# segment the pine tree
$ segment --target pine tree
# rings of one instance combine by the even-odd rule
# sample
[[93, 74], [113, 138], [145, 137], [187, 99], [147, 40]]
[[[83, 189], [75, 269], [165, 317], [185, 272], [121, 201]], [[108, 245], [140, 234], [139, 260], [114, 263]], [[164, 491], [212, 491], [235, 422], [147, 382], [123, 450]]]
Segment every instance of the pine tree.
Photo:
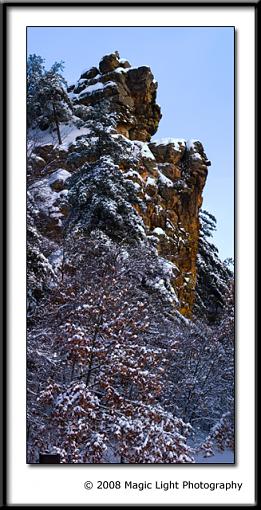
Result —
[[204, 318], [211, 322], [218, 320], [220, 314], [225, 306], [225, 297], [228, 291], [233, 274], [226, 263], [221, 261], [218, 254], [218, 250], [214, 244], [210, 242], [210, 238], [213, 237], [213, 233], [216, 229], [216, 217], [204, 210], [200, 212], [200, 228], [199, 247], [197, 261], [197, 272], [196, 301], [194, 311], [195, 315], [199, 317]]
[[69, 119], [71, 114], [70, 103], [66, 90], [66, 82], [61, 73], [63, 72], [64, 67], [62, 62], [55, 62], [48, 72], [47, 70], [44, 75], [40, 80], [39, 87], [40, 89], [39, 94], [39, 98], [43, 106], [43, 111], [40, 122], [42, 128], [51, 126], [55, 126], [59, 144], [62, 144], [62, 141], [60, 129], [60, 123]]
[[72, 114], [70, 101], [66, 89], [66, 82], [62, 74], [64, 67], [63, 62], [55, 62], [49, 70], [46, 70], [44, 66], [44, 60], [40, 57], [36, 55], [30, 55], [28, 59], [27, 74], [28, 100], [27, 106], [28, 116], [28, 127], [35, 127], [39, 125], [40, 129], [55, 128], [59, 144], [62, 144], [62, 139], [60, 127], [60, 123], [69, 120]]
[[37, 122], [39, 117], [42, 115], [43, 109], [42, 105], [39, 99], [40, 87], [40, 83], [45, 73], [44, 60], [42, 57], [35, 54], [31, 54], [33, 55], [29, 55], [27, 62], [27, 119], [28, 127], [34, 126]]

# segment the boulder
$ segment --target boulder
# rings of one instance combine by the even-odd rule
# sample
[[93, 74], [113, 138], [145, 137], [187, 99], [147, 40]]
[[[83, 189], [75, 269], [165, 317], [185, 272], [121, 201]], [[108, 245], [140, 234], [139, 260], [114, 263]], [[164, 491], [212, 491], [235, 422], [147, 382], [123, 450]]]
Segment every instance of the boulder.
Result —
[[149, 141], [151, 137], [157, 130], [161, 115], [161, 111], [159, 106], [156, 102], [157, 83], [149, 67], [143, 66], [136, 68], [131, 68], [129, 62], [124, 59], [120, 59], [118, 52], [102, 57], [99, 66], [100, 74], [94, 79], [89, 78], [85, 83], [80, 83], [74, 89], [74, 104], [82, 104], [86, 106], [93, 106], [105, 100], [110, 101], [111, 105], [111, 111], [117, 114], [117, 124], [118, 132], [132, 140]]
[[99, 64], [99, 69], [102, 74], [105, 74], [119, 67], [120, 67], [119, 56], [118, 52], [113, 53], [108, 55], [105, 55], [101, 60]]
[[80, 79], [88, 79], [95, 78], [99, 73], [99, 72], [98, 68], [94, 67], [89, 68], [91, 69], [85, 71], [81, 74]]

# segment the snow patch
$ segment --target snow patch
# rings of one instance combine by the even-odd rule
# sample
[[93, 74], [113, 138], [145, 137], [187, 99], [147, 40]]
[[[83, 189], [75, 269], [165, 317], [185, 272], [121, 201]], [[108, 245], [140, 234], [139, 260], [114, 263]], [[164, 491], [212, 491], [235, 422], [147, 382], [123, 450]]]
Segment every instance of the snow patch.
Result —
[[195, 139], [190, 139], [186, 141], [186, 148], [189, 150], [195, 150], [195, 143], [198, 143], [199, 141]]
[[194, 456], [196, 464], [206, 464], [204, 463], [213, 464], [234, 464], [234, 452], [231, 450], [227, 449], [222, 452], [221, 451], [215, 452], [213, 456], [206, 457], [205, 458], [203, 454], [197, 454]]
[[151, 142], [153, 145], [158, 146], [174, 145], [174, 147], [177, 152], [181, 152], [181, 149], [185, 147], [186, 145], [186, 141], [185, 139], [169, 138], [161, 138], [163, 139], [156, 140]]
[[154, 178], [150, 177], [149, 176], [146, 182], [146, 186], [151, 186], [156, 187], [156, 182]]
[[135, 141], [135, 145], [139, 147], [140, 151], [141, 158], [142, 157], [148, 159], [156, 160], [153, 154], [149, 148], [146, 142], [139, 141]]
[[97, 91], [102, 90], [109, 87], [115, 87], [116, 85], [116, 83], [111, 81], [109, 81], [104, 84], [105, 83], [98, 82], [92, 85], [87, 86], [83, 91], [82, 90], [78, 96], [80, 98], [93, 93]]
[[159, 170], [158, 173], [158, 179], [160, 182], [162, 184], [168, 187], [173, 187], [173, 182], [162, 173]]
[[53, 172], [48, 178], [49, 185], [50, 184], [51, 184], [57, 180], [59, 180], [64, 182], [72, 175], [67, 170], [60, 168]]
[[62, 145], [59, 145], [56, 131], [50, 128], [44, 131], [40, 130], [39, 128], [35, 129], [30, 129], [28, 133], [28, 146], [29, 150], [33, 150], [36, 146], [52, 145], [57, 148], [67, 149], [70, 144], [75, 141], [76, 137], [90, 134], [90, 129], [86, 127], [78, 127], [72, 122], [68, 123], [60, 123], [60, 132], [62, 141]]
[[197, 160], [201, 160], [202, 159], [201, 155], [197, 152], [196, 151], [193, 155], [192, 153], [192, 159]]
[[60, 209], [57, 205], [58, 201], [66, 196], [66, 190], [56, 191], [51, 188], [51, 184], [58, 179], [62, 180], [64, 183], [71, 175], [69, 172], [63, 169], [59, 169], [51, 174], [51, 175], [44, 178], [31, 185], [29, 191], [33, 196], [39, 212], [41, 212], [49, 217], [54, 218], [58, 220], [58, 225], [62, 226], [61, 219], [64, 216]]
[[142, 182], [144, 182], [143, 178], [140, 175], [136, 170], [128, 170], [125, 174], [124, 172], [124, 176], [134, 178], [136, 178]]
[[166, 234], [162, 228], [158, 227], [157, 227], [153, 229], [153, 233], [157, 234], [158, 235], [162, 235], [166, 236]]

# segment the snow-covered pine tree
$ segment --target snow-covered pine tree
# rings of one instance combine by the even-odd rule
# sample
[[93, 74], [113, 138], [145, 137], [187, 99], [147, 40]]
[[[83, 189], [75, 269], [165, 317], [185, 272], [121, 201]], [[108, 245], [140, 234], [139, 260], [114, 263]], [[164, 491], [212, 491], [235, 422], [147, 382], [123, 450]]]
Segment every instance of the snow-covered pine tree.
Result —
[[28, 55], [27, 66], [27, 123], [28, 127], [35, 126], [38, 122], [39, 118], [42, 114], [42, 105], [39, 98], [40, 86], [40, 81], [45, 73], [44, 60], [42, 57], [35, 54]]
[[39, 86], [40, 90], [39, 94], [39, 98], [43, 105], [43, 112], [39, 124], [42, 129], [54, 126], [57, 134], [59, 144], [63, 143], [60, 130], [60, 123], [68, 120], [71, 116], [71, 106], [69, 98], [66, 91], [66, 82], [61, 73], [62, 73], [64, 67], [62, 62], [55, 62], [52, 67], [48, 70], [40, 80]]
[[38, 302], [44, 295], [48, 288], [50, 283], [55, 276], [53, 267], [48, 258], [48, 253], [50, 253], [52, 243], [47, 238], [42, 235], [37, 227], [39, 212], [32, 195], [29, 191], [27, 194], [27, 292], [27, 301], [28, 319]]
[[216, 230], [216, 219], [213, 215], [203, 209], [199, 214], [200, 224], [200, 229], [199, 244], [197, 260], [197, 274], [196, 297], [194, 309], [195, 315], [206, 319], [211, 322], [216, 321], [225, 306], [226, 298], [233, 276], [233, 274], [226, 263], [222, 262], [218, 254], [218, 250], [214, 244], [209, 239], [213, 237], [212, 233]]
[[60, 123], [67, 121], [71, 118], [72, 112], [71, 103], [67, 93], [67, 88], [66, 81], [62, 74], [64, 67], [64, 62], [55, 62], [48, 71], [44, 66], [44, 60], [40, 57], [36, 55], [31, 55], [28, 57], [27, 78], [27, 87], [28, 93], [27, 97], [28, 127], [38, 127], [43, 130], [50, 128], [55, 129], [59, 144], [62, 144], [62, 138], [60, 128]]

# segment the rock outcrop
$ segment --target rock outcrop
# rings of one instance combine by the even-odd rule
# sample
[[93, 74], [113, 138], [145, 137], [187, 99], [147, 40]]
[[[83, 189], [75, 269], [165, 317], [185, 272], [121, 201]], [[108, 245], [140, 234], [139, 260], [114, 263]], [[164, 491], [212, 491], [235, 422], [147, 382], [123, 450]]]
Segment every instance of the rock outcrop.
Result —
[[204, 152], [202, 144], [198, 141], [190, 141], [171, 139], [165, 139], [148, 144], [156, 162], [154, 176], [148, 174], [146, 178], [145, 195], [145, 200], [147, 204], [147, 210], [143, 215], [145, 223], [149, 230], [149, 234], [158, 237], [158, 249], [160, 254], [175, 264], [177, 271], [172, 282], [177, 293], [180, 303], [180, 312], [189, 317], [193, 307], [195, 292], [197, 272], [197, 260], [199, 233], [199, 210], [202, 204], [202, 193], [207, 175], [207, 168], [210, 164]]
[[70, 86], [69, 91], [70, 97], [74, 104], [88, 105], [95, 106], [106, 98], [110, 102], [111, 108], [111, 112], [117, 114], [117, 130], [131, 140], [136, 140], [149, 141], [152, 135], [156, 132], [161, 116], [160, 108], [156, 103], [156, 92], [158, 84], [155, 80], [149, 67], [145, 66], [134, 68], [130, 66], [129, 62], [124, 59], [120, 59], [118, 52], [104, 56], [99, 64], [99, 70], [93, 67], [89, 70], [82, 73], [80, 79], [75, 86]]
[[[53, 220], [48, 222], [51, 235], [63, 225], [61, 219], [68, 216], [68, 207], [79, 209], [78, 217], [88, 218], [90, 231], [95, 226], [110, 235], [108, 218], [115, 215], [111, 237], [119, 241], [123, 234], [123, 211], [129, 210], [130, 221], [126, 223], [126, 237], [128, 237], [127, 223], [137, 224], [137, 239], [145, 239], [157, 248], [159, 255], [173, 265], [170, 282], [179, 300], [179, 311], [189, 318], [193, 309], [197, 276], [197, 260], [199, 237], [199, 211], [202, 204], [202, 194], [210, 163], [199, 140], [170, 139], [150, 140], [157, 130], [161, 115], [160, 108], [156, 102], [157, 84], [149, 67], [145, 66], [134, 68], [116, 52], [102, 58], [99, 65], [83, 72], [78, 82], [67, 90], [73, 108], [72, 129], [79, 125], [73, 140], [65, 141], [59, 148], [42, 143], [35, 147], [31, 164], [42, 175], [44, 170], [42, 160], [46, 161], [47, 175], [43, 184], [55, 194], [56, 201], [48, 196], [52, 207]], [[115, 193], [110, 179], [110, 168], [123, 181]], [[65, 203], [68, 197], [63, 188], [69, 189], [67, 207]], [[38, 203], [38, 208], [43, 212], [43, 206]], [[33, 195], [37, 205], [37, 193]], [[73, 179], [67, 178], [72, 173]], [[119, 222], [122, 226], [117, 230]], [[126, 191], [121, 191], [125, 185]]]

